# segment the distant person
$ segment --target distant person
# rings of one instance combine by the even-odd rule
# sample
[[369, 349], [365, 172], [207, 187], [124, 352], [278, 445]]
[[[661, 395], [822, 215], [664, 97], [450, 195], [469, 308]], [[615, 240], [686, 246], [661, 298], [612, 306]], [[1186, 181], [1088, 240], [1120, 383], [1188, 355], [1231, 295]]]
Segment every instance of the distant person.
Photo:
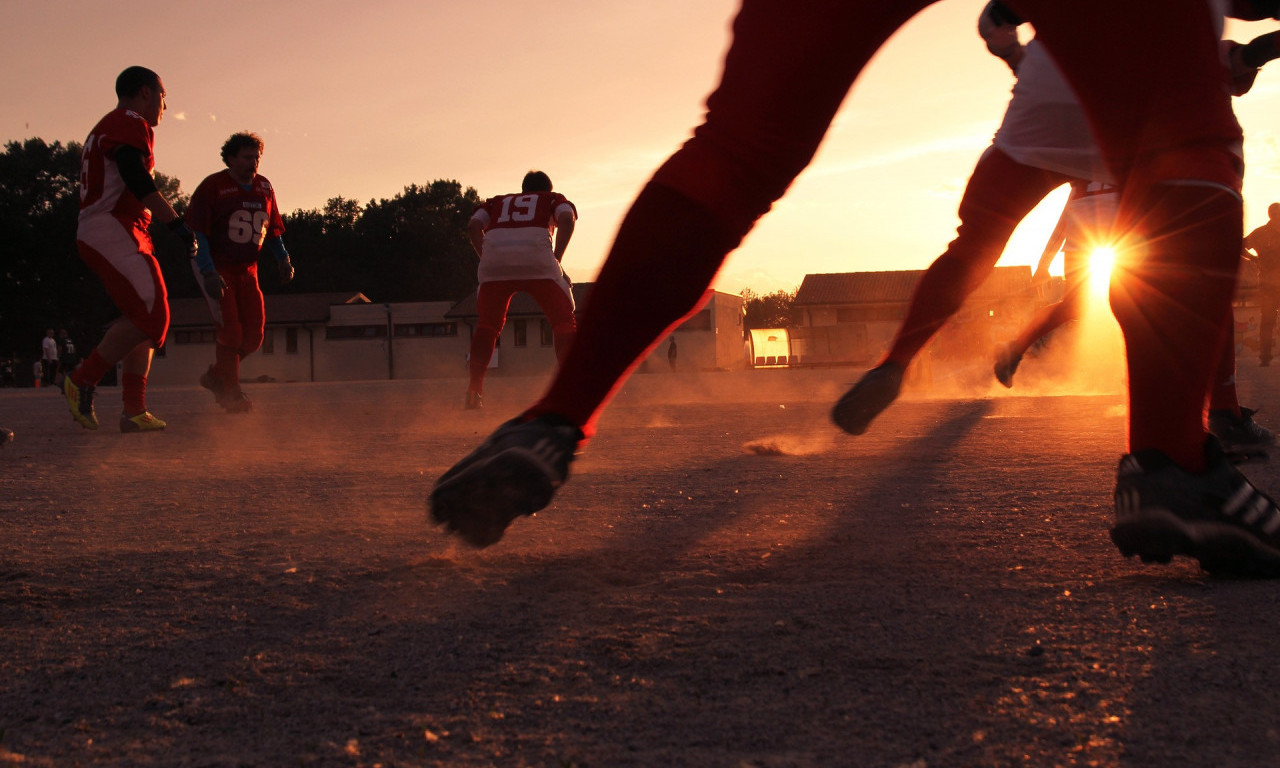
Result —
[[217, 328], [215, 361], [200, 378], [200, 384], [213, 393], [218, 404], [231, 413], [249, 412], [253, 405], [240, 386], [240, 362], [262, 346], [265, 327], [264, 301], [258, 278], [258, 258], [264, 245], [275, 259], [281, 284], [294, 278], [294, 269], [283, 241], [284, 226], [271, 182], [257, 172], [264, 145], [260, 137], [252, 133], [235, 133], [221, 147], [221, 159], [228, 168], [204, 178], [193, 194], [185, 218], [196, 234], [198, 249], [194, 264]]
[[66, 329], [60, 329], [58, 336], [59, 360], [59, 370], [64, 372], [73, 370], [78, 365], [79, 361], [74, 343], [71, 339]]
[[1269, 366], [1273, 356], [1272, 351], [1274, 333], [1280, 301], [1280, 203], [1273, 203], [1268, 207], [1269, 221], [1251, 232], [1244, 240], [1244, 257], [1256, 263], [1259, 275], [1259, 298], [1260, 312], [1259, 335], [1259, 363], [1263, 366]]
[[471, 343], [469, 361], [469, 380], [465, 401], [466, 409], [482, 408], [484, 379], [496, 344], [506, 320], [510, 301], [517, 292], [528, 292], [542, 309], [552, 327], [557, 360], [562, 360], [576, 332], [572, 290], [561, 264], [574, 230], [577, 214], [575, 206], [564, 195], [554, 192], [550, 177], [542, 171], [531, 170], [523, 178], [521, 191], [489, 198], [474, 213], [468, 224], [469, 238], [479, 258], [477, 300], [477, 327]]
[[676, 339], [672, 335], [666, 353], [668, 362], [671, 369], [674, 372], [677, 368], [678, 351]]
[[[1210, 570], [1250, 575], [1280, 575], [1280, 508], [1229, 463], [1203, 425], [1203, 406], [1223, 339], [1242, 248], [1241, 131], [1232, 113], [1218, 52], [1219, 30], [1204, 0], [1014, 0], [1079, 96], [1110, 173], [1124, 187], [1118, 227], [1144, 246], [1140, 257], [1125, 265], [1111, 285], [1112, 309], [1125, 336], [1129, 387], [1128, 450], [1116, 467], [1114, 541], [1123, 554], [1166, 563], [1175, 555], [1192, 556]], [[542, 399], [498, 429], [439, 478], [429, 500], [432, 520], [476, 547], [498, 542], [512, 520], [545, 507], [568, 477], [570, 465], [595, 426], [600, 410], [659, 339], [696, 310], [724, 260], [809, 163], [858, 74], [887, 39], [929, 1], [873, 3], [842, 0], [743, 0], [718, 85], [708, 100], [705, 118], [688, 142], [660, 167], [629, 209], [597, 279], [576, 339]], [[1280, 12], [1236, 3], [1232, 14], [1254, 20]], [[1004, 191], [1021, 199], [1048, 179]]]
[[41, 344], [42, 353], [40, 363], [41, 367], [39, 379], [39, 383], [44, 386], [49, 386], [53, 384], [57, 373], [59, 360], [58, 347], [54, 329], [48, 328]]
[[121, 72], [116, 81], [117, 108], [102, 118], [90, 133], [83, 146], [77, 245], [81, 258], [99, 276], [122, 316], [112, 323], [96, 348], [63, 381], [63, 390], [74, 420], [89, 430], [100, 426], [94, 408], [95, 387], [106, 373], [123, 362], [122, 389], [123, 408], [119, 423], [121, 432], [147, 432], [165, 429], [166, 423], [146, 410], [146, 385], [154, 349], [163, 345], [170, 322], [166, 287], [147, 229], [153, 214], [166, 224], [193, 251], [195, 237], [157, 188], [151, 172], [154, 167], [153, 128], [160, 123], [166, 107], [166, 92], [160, 77], [150, 69], [134, 65]]

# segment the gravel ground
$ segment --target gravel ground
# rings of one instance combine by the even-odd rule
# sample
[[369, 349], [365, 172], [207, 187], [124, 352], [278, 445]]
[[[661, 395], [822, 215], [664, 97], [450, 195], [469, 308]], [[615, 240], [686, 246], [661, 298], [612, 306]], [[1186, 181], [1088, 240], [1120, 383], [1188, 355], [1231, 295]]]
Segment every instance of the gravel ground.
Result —
[[[1115, 463], [1124, 443], [1123, 398], [1117, 393], [1051, 396], [986, 389], [947, 399], [904, 398], [858, 439], [839, 434], [827, 421], [827, 407], [858, 370], [636, 376], [605, 416], [598, 436], [549, 510], [517, 522], [498, 546], [474, 553], [425, 524], [424, 500], [435, 477], [541, 389], [539, 380], [494, 379], [483, 412], [461, 410], [462, 381], [253, 385], [254, 413], [226, 416], [197, 387], [154, 390], [151, 409], [171, 422], [164, 434], [122, 435], [113, 429], [119, 390], [104, 390], [98, 401], [106, 428], [93, 434], [74, 425], [57, 395], [44, 390], [0, 390], [0, 423], [18, 433], [0, 457], [0, 766], [646, 766], [811, 767], [1267, 765], [1280, 753], [1280, 670], [1276, 664], [1280, 583], [1211, 580], [1190, 561], [1150, 567], [1120, 557], [1107, 538]], [[1239, 376], [1245, 403], [1280, 415], [1280, 374], [1244, 363]], [[1247, 468], [1263, 487], [1279, 488], [1276, 463]]]

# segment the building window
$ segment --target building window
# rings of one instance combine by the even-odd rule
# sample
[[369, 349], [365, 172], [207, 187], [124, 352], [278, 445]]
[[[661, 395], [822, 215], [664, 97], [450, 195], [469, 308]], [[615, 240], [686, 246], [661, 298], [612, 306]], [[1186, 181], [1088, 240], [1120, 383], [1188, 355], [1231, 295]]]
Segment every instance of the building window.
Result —
[[286, 341], [286, 354], [298, 354], [298, 327], [288, 327], [285, 329]]
[[522, 347], [527, 346], [527, 324], [524, 319], [512, 320], [513, 340], [513, 346], [518, 347]]
[[456, 337], [458, 333], [458, 324], [454, 322], [439, 322], [431, 323], [398, 324], [394, 326], [394, 334], [397, 338], [408, 337]]
[[554, 335], [549, 320], [542, 318], [540, 321], [540, 343], [542, 347], [549, 347], [553, 345], [554, 339]]
[[326, 340], [352, 340], [385, 338], [387, 334], [387, 328], [385, 324], [377, 325], [347, 326], [326, 326], [325, 333]]
[[262, 354], [271, 355], [269, 354], [274, 354], [274, 329], [269, 327], [264, 329], [264, 335], [262, 344], [260, 349]]
[[210, 344], [216, 342], [216, 330], [175, 330], [172, 335], [172, 340], [177, 344]]

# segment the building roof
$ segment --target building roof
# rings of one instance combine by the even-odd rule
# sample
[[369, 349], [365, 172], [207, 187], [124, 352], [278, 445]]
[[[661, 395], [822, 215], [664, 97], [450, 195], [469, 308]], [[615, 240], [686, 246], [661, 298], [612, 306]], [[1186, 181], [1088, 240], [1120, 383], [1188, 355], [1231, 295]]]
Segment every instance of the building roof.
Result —
[[[540, 317], [544, 314], [532, 296], [524, 292], [518, 292], [512, 299], [508, 311], [508, 317]], [[444, 317], [449, 319], [478, 318], [476, 294], [474, 292], [458, 302], [445, 313]], [[571, 286], [576, 309], [580, 311], [584, 306], [595, 283], [576, 283]]]
[[[794, 305], [845, 305], [899, 303], [909, 302], [916, 286], [924, 274], [924, 270], [815, 274], [806, 275], [797, 292]], [[997, 267], [974, 295], [979, 298], [1000, 298], [1025, 295], [1031, 291], [1031, 267], [1025, 266]]]
[[[328, 321], [330, 314], [329, 307], [336, 304], [369, 303], [369, 299], [360, 292], [334, 292], [328, 293], [265, 295], [264, 299], [266, 320], [270, 324], [324, 323]], [[206, 327], [214, 324], [205, 298], [170, 299], [171, 327]]]

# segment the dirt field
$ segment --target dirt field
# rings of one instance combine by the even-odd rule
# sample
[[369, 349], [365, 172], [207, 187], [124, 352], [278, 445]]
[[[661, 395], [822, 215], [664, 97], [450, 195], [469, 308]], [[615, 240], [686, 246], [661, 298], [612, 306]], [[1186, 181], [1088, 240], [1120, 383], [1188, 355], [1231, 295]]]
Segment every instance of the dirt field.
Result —
[[[1107, 541], [1111, 486], [1125, 428], [1120, 395], [1027, 397], [1019, 389], [964, 399], [904, 399], [859, 439], [841, 435], [826, 420], [827, 407], [858, 370], [637, 376], [615, 403], [552, 508], [515, 524], [504, 541], [486, 552], [467, 551], [424, 523], [424, 500], [435, 477], [541, 389], [539, 381], [495, 380], [482, 413], [461, 410], [462, 381], [252, 385], [255, 413], [227, 417], [197, 387], [154, 390], [151, 409], [171, 423], [164, 434], [121, 435], [114, 429], [119, 390], [99, 395], [100, 433], [77, 428], [58, 397], [45, 390], [0, 390], [0, 423], [18, 434], [0, 453], [0, 766], [644, 766], [811, 767], [1270, 765], [1280, 753], [1279, 583], [1209, 580], [1189, 561], [1159, 568], [1123, 560]], [[1280, 426], [1280, 370], [1241, 362], [1242, 395], [1264, 423]], [[1262, 486], [1280, 490], [1280, 458], [1247, 470]]]

